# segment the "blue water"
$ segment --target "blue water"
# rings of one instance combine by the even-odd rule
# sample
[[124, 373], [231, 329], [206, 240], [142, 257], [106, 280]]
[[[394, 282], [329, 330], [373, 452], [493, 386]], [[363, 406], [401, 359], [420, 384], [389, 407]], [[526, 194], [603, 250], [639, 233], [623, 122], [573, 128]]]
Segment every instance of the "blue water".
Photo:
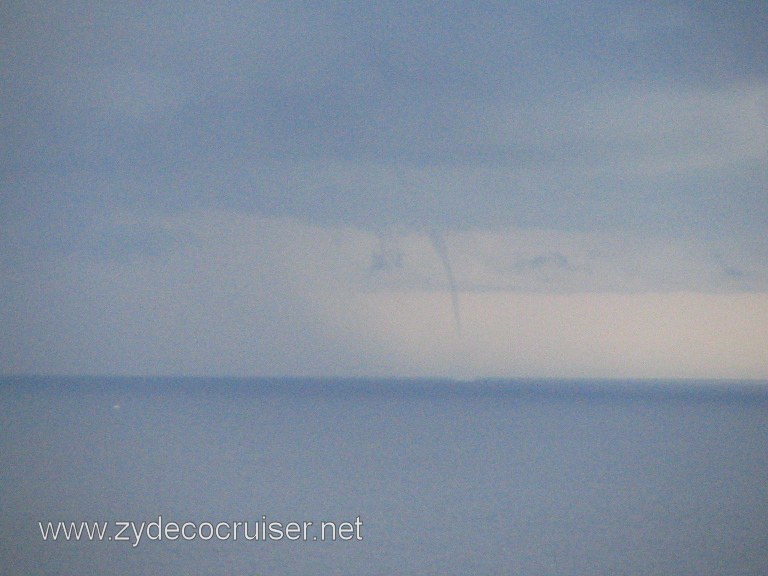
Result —
[[[768, 568], [768, 389], [767, 384], [671, 382], [520, 382], [370, 381], [7, 378], [0, 381], [0, 574], [188, 574], [352, 574], [695, 575], [765, 575]], [[51, 520], [152, 521], [160, 515], [168, 521], [293, 520], [363, 520], [362, 540], [327, 542], [142, 541], [136, 548], [125, 542], [44, 542], [36, 522]]]

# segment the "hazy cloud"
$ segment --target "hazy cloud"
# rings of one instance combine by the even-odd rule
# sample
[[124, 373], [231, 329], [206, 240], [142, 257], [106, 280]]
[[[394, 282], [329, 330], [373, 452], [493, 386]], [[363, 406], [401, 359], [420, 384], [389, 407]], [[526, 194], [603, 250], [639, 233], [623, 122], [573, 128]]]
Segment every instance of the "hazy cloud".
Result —
[[[144, 254], [131, 260], [93, 260], [71, 257], [2, 274], [3, 305], [0, 314], [4, 327], [0, 361], [7, 371], [60, 373], [265, 374], [534, 375], [765, 376], [766, 306], [766, 267], [761, 268], [761, 293], [727, 289], [722, 268], [702, 250], [683, 267], [671, 256], [696, 252], [696, 245], [656, 243], [657, 254], [646, 254], [644, 242], [628, 247], [619, 239], [568, 237], [559, 232], [516, 230], [446, 238], [461, 295], [462, 331], [458, 336], [442, 265], [425, 234], [401, 237], [403, 266], [382, 277], [370, 272], [370, 257], [379, 247], [379, 238], [352, 228], [311, 227], [296, 221], [207, 212], [170, 219], [164, 223], [173, 234], [196, 238], [160, 258]], [[555, 286], [536, 269], [498, 270], [498, 247], [507, 245], [511, 263], [527, 252], [538, 263], [568, 247], [567, 262], [587, 262], [588, 269], [561, 267]], [[594, 252], [594, 246], [613, 246], [613, 251]]]
[[[352, 373], [420, 366], [407, 347], [424, 348], [413, 339], [434, 335], [429, 367], [457, 353], [449, 372], [474, 364], [467, 357], [486, 345], [501, 355], [478, 331], [477, 319], [492, 316], [491, 308], [551, 327], [551, 318], [524, 312], [526, 302], [560, 315], [563, 301], [592, 307], [590, 314], [609, 306], [583, 294], [621, 294], [645, 311], [652, 293], [706, 294], [719, 311], [735, 293], [751, 293], [757, 303], [768, 288], [768, 11], [761, 1], [734, 5], [688, 2], [554, 5], [536, 2], [433, 5], [395, 1], [376, 6], [298, 3], [137, 5], [84, 2], [7, 2], [0, 9], [2, 48], [0, 110], [0, 239], [2, 370], [127, 371], [213, 371]], [[461, 299], [464, 344], [457, 344], [450, 304]], [[512, 346], [509, 331], [497, 322], [491, 332]]]

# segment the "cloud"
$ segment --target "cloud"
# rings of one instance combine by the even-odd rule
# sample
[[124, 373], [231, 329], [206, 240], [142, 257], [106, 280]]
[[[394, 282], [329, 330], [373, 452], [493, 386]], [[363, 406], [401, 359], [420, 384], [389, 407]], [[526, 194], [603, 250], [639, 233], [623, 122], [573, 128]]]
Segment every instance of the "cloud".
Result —
[[559, 252], [547, 252], [531, 257], [523, 257], [518, 260], [515, 266], [517, 270], [522, 271], [569, 270], [573, 267], [569, 264], [568, 258]]
[[[41, 207], [65, 196], [85, 207], [91, 204], [120, 210], [136, 206], [155, 213], [169, 213], [192, 209], [234, 209], [262, 215], [297, 218], [319, 225], [353, 225], [367, 230], [501, 228], [511, 226], [591, 230], [617, 228], [665, 230], [676, 229], [705, 235], [715, 228], [743, 238], [762, 234], [768, 206], [760, 192], [768, 180], [764, 159], [768, 157], [767, 90], [765, 83], [714, 90], [673, 89], [559, 98], [543, 104], [498, 106], [455, 116], [448, 139], [454, 151], [443, 154], [436, 139], [410, 154], [407, 146], [420, 135], [404, 134], [401, 140], [406, 161], [384, 151], [380, 158], [344, 158], [332, 153], [316, 158], [265, 155], [258, 142], [242, 142], [236, 137], [237, 150], [213, 148], [195, 153], [195, 135], [183, 133], [184, 143], [161, 131], [142, 152], [139, 142], [124, 157], [111, 159], [109, 170], [96, 162], [68, 172], [63, 188], [60, 176], [35, 172], [15, 174], [4, 179], [12, 198], [26, 194], [24, 202]], [[81, 141], [66, 162], [76, 165], [90, 155]], [[167, 148], [154, 157], [154, 144]], [[388, 138], [384, 129], [378, 140]]]
[[382, 339], [395, 350], [402, 369], [409, 374], [444, 374], [465, 377], [482, 375], [521, 376], [632, 378], [731, 378], [736, 377], [765, 378], [768, 373], [763, 351], [768, 338], [764, 320], [768, 314], [767, 294], [730, 294], [706, 295], [683, 292], [672, 294], [581, 294], [559, 295], [496, 291], [464, 294], [462, 300], [464, 315], [463, 346], [452, 339], [449, 320], [440, 315], [441, 302], [428, 293], [381, 293], [370, 295], [365, 323], [368, 330], [383, 332]]
[[697, 170], [724, 169], [766, 157], [768, 153], [768, 84], [756, 83], [713, 89], [695, 89], [680, 87], [617, 93], [591, 93], [587, 97], [561, 98], [524, 108], [512, 105], [507, 113], [489, 121], [489, 140], [509, 149], [524, 148], [542, 163], [576, 165], [591, 173], [611, 172], [632, 177], [652, 177], [669, 173], [685, 173]]
[[371, 259], [370, 270], [372, 274], [377, 275], [384, 273], [390, 273], [404, 268], [404, 255], [399, 246], [399, 239], [396, 235], [390, 234], [381, 234], [378, 239], [380, 244], [371, 255]]
[[[507, 291], [567, 294], [584, 292], [643, 293], [675, 291], [713, 292], [760, 291], [768, 289], [765, 243], [757, 242], [750, 246], [733, 243], [726, 248], [721, 242], [708, 243], [696, 236], [632, 234], [625, 231], [603, 232], [562, 231], [549, 229], [507, 228], [495, 230], [473, 230], [446, 234], [445, 241], [450, 256], [457, 287], [460, 292]], [[409, 234], [400, 239], [399, 248], [403, 255], [403, 266], [394, 273], [380, 274], [365, 279], [361, 286], [364, 290], [442, 290], [446, 286], [438, 281], [444, 277], [437, 258], [422, 234]], [[737, 277], [727, 272], [728, 267], [749, 270], [750, 274]]]
[[[581, 4], [568, 11], [539, 3], [433, 7], [397, 2], [367, 7], [258, 4], [254, 6], [51, 4], [30, 2], [4, 5], [0, 28], [5, 43], [0, 100], [0, 272], [2, 280], [3, 365], [22, 370], [266, 373], [345, 373], [401, 372], [544, 371], [545, 359], [525, 338], [545, 349], [545, 327], [578, 339], [584, 327], [567, 306], [585, 307], [584, 317], [599, 323], [613, 296], [638, 311], [640, 323], [650, 327], [655, 294], [665, 294], [665, 314], [677, 294], [690, 294], [680, 304], [721, 310], [741, 292], [759, 300], [767, 289], [768, 73], [763, 42], [767, 11], [750, 3], [726, 8], [684, 2], [661, 6]], [[608, 367], [610, 331], [606, 328], [590, 341], [600, 352], [579, 362], [577, 342], [552, 343], [551, 363], [561, 351], [576, 366]], [[460, 297], [467, 341], [456, 339], [451, 296]], [[679, 327], [687, 339], [707, 318], [704, 310]], [[510, 319], [517, 315], [531, 326], [518, 334]], [[671, 363], [659, 348], [641, 358]], [[486, 342], [480, 318], [499, 343]], [[722, 324], [734, 328], [735, 317], [723, 312]], [[572, 318], [573, 332], [555, 318]], [[754, 373], [752, 355], [740, 364]]]
[[626, 6], [616, 12], [613, 18], [609, 19], [607, 30], [621, 40], [634, 43], [671, 35], [690, 33], [697, 24], [701, 25], [702, 15], [697, 13], [692, 7], [681, 4], [659, 5], [645, 4], [641, 6]]
[[[65, 193], [83, 204], [138, 205], [155, 212], [194, 209], [234, 209], [271, 216], [299, 218], [314, 224], [353, 225], [375, 231], [387, 227], [456, 229], [516, 226], [593, 229], [616, 226], [695, 227], [702, 235], [710, 227], [761, 233], [767, 209], [759, 194], [767, 181], [766, 74], [757, 51], [734, 54], [742, 75], [698, 74], [694, 65], [682, 72], [675, 65], [683, 55], [706, 70], [705, 54], [735, 43], [722, 26], [713, 28], [707, 23], [730, 18], [749, 30], [764, 14], [746, 9], [730, 17], [683, 4], [667, 7], [581, 7], [568, 16], [539, 5], [431, 10], [398, 4], [359, 10], [299, 8], [295, 5], [165, 10], [158, 7], [108, 8], [87, 2], [74, 7], [12, 7], [7, 22], [8, 65], [3, 68], [5, 151], [2, 185], [16, 201], [43, 182], [65, 178], [74, 183], [68, 192], [46, 183], [31, 195], [38, 209]], [[640, 34], [629, 51], [604, 25], [624, 18], [650, 29], [684, 28], [687, 34], [667, 34], [660, 51], [657, 34]]]
[[696, 376], [758, 376], [767, 374], [764, 357], [767, 273], [763, 260], [741, 260], [738, 265], [760, 271], [756, 278], [727, 278], [720, 264], [726, 256], [712, 257], [694, 243], [671, 244], [664, 237], [653, 241], [530, 229], [454, 233], [445, 236], [461, 298], [462, 334], [457, 338], [450, 294], [440, 262], [426, 234], [412, 233], [397, 238], [395, 253], [402, 254], [402, 266], [371, 271], [371, 256], [381, 253], [381, 238], [353, 227], [312, 226], [295, 219], [267, 218], [220, 211], [188, 212], [147, 224], [189, 241], [174, 243], [160, 255], [140, 251], [131, 258], [95, 258], [79, 253], [2, 272], [0, 318], [4, 326], [0, 365], [5, 372], [164, 374], [202, 374], [445, 375], [467, 377], [475, 375]]

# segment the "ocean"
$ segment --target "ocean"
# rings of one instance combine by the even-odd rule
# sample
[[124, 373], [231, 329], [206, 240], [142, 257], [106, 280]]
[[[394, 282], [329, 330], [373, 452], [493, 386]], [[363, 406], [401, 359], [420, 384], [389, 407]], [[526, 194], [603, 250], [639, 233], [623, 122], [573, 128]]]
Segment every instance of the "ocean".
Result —
[[[740, 382], [501, 381], [124, 378], [0, 378], [0, 575], [105, 574], [190, 575], [224, 574], [445, 575], [764, 575], [768, 569], [768, 383]], [[106, 527], [103, 539], [51, 537], [58, 522], [95, 522]]]

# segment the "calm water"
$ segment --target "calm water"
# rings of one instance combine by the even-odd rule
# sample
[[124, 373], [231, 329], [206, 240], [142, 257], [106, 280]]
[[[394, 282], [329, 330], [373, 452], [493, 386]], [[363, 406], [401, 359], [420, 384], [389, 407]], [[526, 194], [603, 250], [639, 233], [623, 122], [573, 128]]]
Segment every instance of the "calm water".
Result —
[[[340, 574], [418, 574], [763, 575], [768, 565], [768, 392], [766, 387], [682, 383], [494, 382], [335, 382], [240, 380], [0, 379], [0, 574]], [[160, 515], [167, 521], [296, 520], [362, 520], [362, 542], [142, 541], [135, 549], [127, 542], [43, 542], [37, 523], [50, 520], [153, 521]]]

